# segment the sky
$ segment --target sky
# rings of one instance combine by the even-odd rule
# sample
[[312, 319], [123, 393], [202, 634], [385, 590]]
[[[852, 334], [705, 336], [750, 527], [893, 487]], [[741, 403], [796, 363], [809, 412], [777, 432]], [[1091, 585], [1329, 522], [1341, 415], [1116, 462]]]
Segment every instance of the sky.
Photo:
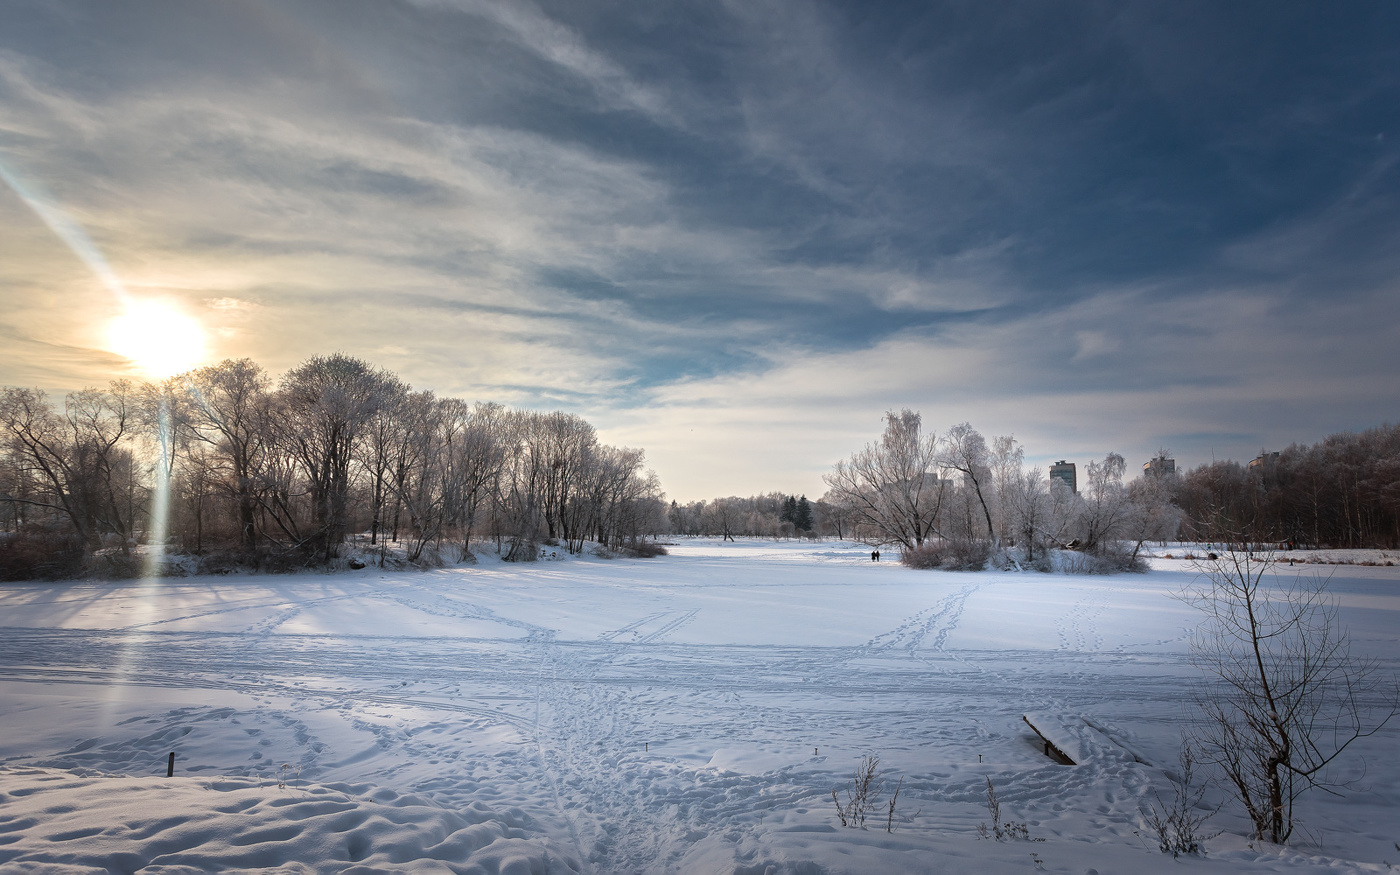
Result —
[[985, 435], [1014, 434], [1033, 464], [1124, 454], [1132, 471], [1164, 447], [1185, 467], [1400, 420], [1400, 123], [1400, 6], [1388, 3], [1190, 2], [1126, 3], [512, 2], [445, 0], [205, 3], [0, 0], [0, 385], [37, 386], [56, 394], [142, 372], [108, 326], [145, 301], [194, 321], [206, 338], [197, 364], [250, 356], [276, 376], [311, 356], [343, 351], [442, 395], [583, 415], [608, 443], [644, 448], [668, 495], [681, 501], [776, 490], [818, 496], [831, 465], [879, 436], [885, 411], [913, 408], [936, 433], [966, 420]]

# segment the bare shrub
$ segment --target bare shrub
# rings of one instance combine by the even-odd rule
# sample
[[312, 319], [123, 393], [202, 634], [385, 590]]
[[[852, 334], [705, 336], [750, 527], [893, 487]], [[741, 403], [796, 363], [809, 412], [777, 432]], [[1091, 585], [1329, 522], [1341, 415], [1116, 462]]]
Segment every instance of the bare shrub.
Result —
[[919, 569], [939, 569], [953, 571], [980, 571], [985, 569], [992, 555], [992, 543], [984, 539], [928, 540], [918, 547], [906, 549], [901, 553], [901, 562], [906, 566]]
[[250, 567], [249, 556], [242, 551], [230, 550], [215, 550], [197, 557], [194, 572], [201, 575], [223, 575], [246, 570]]
[[984, 571], [992, 553], [992, 545], [990, 541], [982, 539], [954, 539], [949, 541], [942, 566], [945, 570], [958, 571]]
[[1130, 549], [1127, 543], [1115, 541], [1102, 545], [1095, 555], [1105, 569], [1102, 573], [1119, 573], [1123, 572], [1144, 573], [1149, 569], [1145, 560], [1139, 556], [1137, 549]]
[[[893, 833], [893, 823], [896, 812], [900, 792], [902, 789], [903, 776], [902, 775], [887, 805], [887, 833]], [[904, 819], [904, 822], [910, 822], [914, 818], [918, 817], [921, 812], [920, 808], [912, 817]]]
[[909, 567], [919, 569], [933, 569], [941, 567], [944, 556], [944, 546], [942, 542], [930, 540], [917, 547], [906, 549], [901, 553], [901, 563]]
[[533, 540], [512, 540], [509, 549], [502, 557], [503, 561], [512, 562], [533, 562], [538, 559], [539, 547]]
[[1022, 822], [1014, 822], [1003, 819], [1000, 803], [991, 780], [987, 776], [986, 781], [987, 785], [985, 806], [991, 820], [991, 828], [984, 822], [978, 825], [977, 830], [979, 838], [995, 840], [999, 842], [1015, 840], [1034, 841], [1045, 841], [1041, 838], [1032, 838], [1029, 833], [1028, 823]]
[[54, 580], [78, 577], [82, 572], [87, 556], [84, 540], [74, 535], [42, 530], [29, 530], [0, 538], [0, 580], [8, 581], [29, 580]]
[[1026, 567], [1040, 573], [1049, 573], [1054, 571], [1054, 562], [1053, 553], [1047, 550], [1043, 550], [1036, 554], [1034, 560], [1029, 561]]
[[424, 546], [419, 552], [417, 558], [410, 563], [422, 569], [435, 569], [444, 567], [447, 564], [439, 550], [432, 546]]
[[143, 559], [138, 555], [117, 549], [105, 549], [95, 552], [87, 557], [83, 570], [83, 577], [107, 580], [119, 580], [141, 578], [144, 572]]
[[843, 804], [835, 788], [830, 792], [836, 805], [839, 820], [843, 827], [864, 828], [866, 817], [876, 806], [884, 784], [876, 779], [879, 762], [877, 755], [866, 755], [861, 761], [851, 782], [846, 789], [846, 800]]
[[1067, 551], [1063, 555], [1061, 568], [1068, 574], [1102, 575], [1129, 572], [1145, 572], [1148, 566], [1145, 561], [1135, 556], [1120, 543], [1102, 543], [1094, 552], [1075, 552]]
[[260, 552], [254, 555], [251, 560], [254, 570], [265, 573], [294, 573], [305, 570], [309, 564], [305, 556], [294, 550], [285, 550], [273, 549]]
[[654, 541], [646, 540], [640, 540], [623, 545], [621, 552], [625, 555], [635, 558], [652, 558], [669, 554], [666, 548]]
[[1195, 786], [1193, 782], [1194, 754], [1189, 743], [1184, 743], [1179, 758], [1179, 771], [1175, 774], [1167, 773], [1173, 789], [1171, 802], [1164, 801], [1154, 788], [1153, 795], [1156, 801], [1141, 811], [1145, 822], [1155, 835], [1161, 851], [1178, 858], [1181, 854], [1197, 855], [1203, 852], [1202, 843], [1221, 834], [1217, 832], [1209, 835], [1203, 833], [1204, 824], [1219, 811], [1219, 806], [1208, 811], [1201, 805], [1209, 784]]

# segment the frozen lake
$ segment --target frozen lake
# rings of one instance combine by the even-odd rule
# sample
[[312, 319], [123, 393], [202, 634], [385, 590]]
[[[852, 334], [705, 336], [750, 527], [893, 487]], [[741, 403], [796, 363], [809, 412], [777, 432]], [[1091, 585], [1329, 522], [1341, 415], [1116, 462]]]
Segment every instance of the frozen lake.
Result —
[[[479, 872], [751, 872], [1176, 871], [1144, 833], [1139, 809], [1175, 761], [1182, 723], [1191, 718], [1188, 642], [1199, 615], [1171, 597], [1196, 575], [1182, 560], [1155, 559], [1152, 573], [1104, 577], [915, 571], [869, 558], [868, 547], [830, 543], [685, 541], [653, 560], [567, 559], [439, 570], [0, 586], [0, 860], [85, 870], [119, 858], [121, 871], [181, 865], [338, 872], [352, 869]], [[1400, 720], [1345, 761], [1366, 775], [1343, 799], [1314, 793], [1299, 805], [1303, 837], [1290, 849], [1248, 847], [1245, 820], [1229, 805], [1211, 823], [1224, 831], [1197, 867], [1215, 871], [1384, 871], [1400, 852]], [[1357, 654], [1375, 657], [1392, 676], [1400, 663], [1400, 568], [1327, 567]], [[874, 753], [891, 783], [904, 776], [893, 828], [840, 829], [829, 792], [846, 784], [861, 756]], [[1029, 713], [1085, 736], [1102, 748], [1076, 767], [1052, 763], [1021, 716]], [[1007, 813], [1045, 841], [996, 843], [976, 838], [989, 776]], [[164, 778], [169, 752], [176, 753], [176, 778]]]

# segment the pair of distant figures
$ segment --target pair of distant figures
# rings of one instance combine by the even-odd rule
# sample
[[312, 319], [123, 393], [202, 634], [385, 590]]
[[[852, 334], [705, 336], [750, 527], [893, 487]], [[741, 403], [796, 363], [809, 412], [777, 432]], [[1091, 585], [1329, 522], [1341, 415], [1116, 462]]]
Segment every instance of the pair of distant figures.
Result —
[[880, 552], [877, 550], [871, 553], [871, 560], [875, 562], [880, 561]]

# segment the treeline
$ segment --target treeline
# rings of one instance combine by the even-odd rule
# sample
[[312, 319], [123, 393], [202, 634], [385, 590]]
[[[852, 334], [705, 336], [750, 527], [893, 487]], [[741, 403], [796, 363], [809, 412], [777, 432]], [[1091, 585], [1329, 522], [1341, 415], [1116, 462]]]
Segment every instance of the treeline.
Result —
[[[1144, 542], [1174, 538], [1181, 513], [1171, 500], [1170, 484], [1154, 477], [1125, 482], [1126, 463], [1118, 453], [1087, 465], [1083, 486], [1077, 493], [1061, 481], [1048, 478], [1043, 469], [1024, 467], [1024, 450], [1012, 436], [995, 437], [991, 444], [966, 422], [940, 435], [924, 429], [920, 414], [907, 410], [887, 414], [882, 438], [835, 465], [825, 479], [829, 491], [815, 502], [774, 493], [746, 498], [730, 497], [669, 508], [673, 533], [727, 537], [816, 535], [898, 547], [911, 565], [978, 570], [992, 563], [1050, 569], [1054, 552], [1070, 544], [1076, 549], [1075, 568], [1088, 571], [1134, 568]], [[784, 509], [810, 508], [810, 526], [797, 524]]]
[[1125, 484], [1126, 463], [1121, 455], [1109, 453], [1102, 462], [1089, 462], [1077, 493], [1060, 480], [1048, 478], [1042, 469], [1024, 467], [1024, 449], [1010, 436], [995, 437], [991, 444], [968, 423], [956, 424], [941, 435], [924, 430], [919, 413], [907, 410], [886, 414], [886, 427], [880, 439], [838, 463], [824, 479], [830, 488], [823, 501], [829, 519], [840, 519], [856, 538], [870, 543], [898, 545], [906, 563], [922, 567], [981, 569], [989, 563], [1051, 569], [1055, 550], [1074, 547], [1076, 571], [1107, 571], [1139, 567], [1138, 554], [1145, 542], [1175, 537], [1180, 515], [1162, 478], [1144, 477]]
[[1337, 433], [1314, 445], [1294, 445], [1275, 453], [1263, 453], [1246, 466], [1232, 461], [1215, 462], [1186, 471], [1173, 482], [1173, 500], [1186, 513], [1182, 537], [1203, 541], [1226, 541], [1243, 537], [1256, 543], [1268, 542], [1318, 548], [1400, 548], [1400, 426], [1386, 425], [1359, 433]]
[[982, 567], [990, 561], [1044, 566], [1055, 549], [1072, 546], [1078, 567], [1132, 568], [1143, 543], [1179, 538], [1190, 541], [1345, 548], [1400, 548], [1400, 426], [1384, 426], [1359, 433], [1338, 433], [1314, 445], [1294, 445], [1279, 452], [1263, 453], [1250, 463], [1214, 462], [1177, 474], [1154, 471], [1128, 481], [1126, 461], [1114, 452], [1081, 468], [1077, 493], [1039, 468], [1025, 468], [1023, 448], [1009, 435], [987, 439], [965, 422], [938, 434], [925, 430], [918, 412], [889, 413], [880, 439], [838, 463], [824, 479], [830, 490], [817, 501], [799, 500], [811, 512], [795, 525], [793, 511], [798, 499], [778, 492], [744, 498], [730, 497], [669, 507], [671, 531], [677, 534], [734, 537], [828, 536], [899, 547], [913, 562], [946, 567]]
[[819, 504], [812, 503], [805, 497], [774, 492], [745, 498], [734, 496], [692, 502], [682, 505], [672, 502], [667, 514], [671, 532], [678, 535], [695, 536], [717, 536], [731, 541], [737, 537], [759, 537], [786, 538], [838, 533], [823, 530]]
[[531, 559], [545, 540], [577, 554], [589, 542], [620, 550], [668, 528], [661, 489], [641, 450], [599, 444], [594, 427], [576, 415], [515, 410], [416, 391], [393, 374], [350, 356], [334, 355], [309, 359], [276, 382], [252, 360], [229, 360], [157, 383], [114, 382], [106, 389], [85, 389], [56, 404], [36, 389], [0, 389], [0, 577], [74, 576], [101, 556], [103, 573], [119, 573], [136, 544], [154, 541], [226, 563], [287, 567], [331, 562], [353, 534], [383, 558], [391, 541], [414, 563], [450, 543], [469, 558], [473, 540], [491, 540], [506, 559]]

